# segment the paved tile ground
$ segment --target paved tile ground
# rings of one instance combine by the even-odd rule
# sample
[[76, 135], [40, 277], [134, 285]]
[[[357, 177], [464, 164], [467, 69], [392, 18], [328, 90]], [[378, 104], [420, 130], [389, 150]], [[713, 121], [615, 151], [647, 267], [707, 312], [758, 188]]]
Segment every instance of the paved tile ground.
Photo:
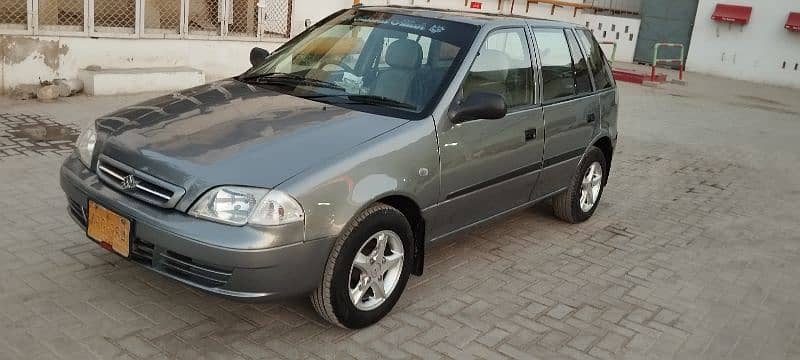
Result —
[[[198, 359], [345, 358], [684, 359], [704, 358], [763, 359], [800, 358], [800, 145], [800, 96], [794, 91], [693, 75], [689, 87], [646, 88], [622, 85], [621, 142], [604, 200], [593, 220], [574, 227], [555, 220], [546, 203], [430, 249], [425, 276], [413, 279], [397, 308], [380, 324], [361, 331], [346, 331], [323, 324], [306, 300], [260, 304], [238, 303], [203, 294], [123, 261], [90, 243], [66, 215], [64, 199], [57, 184], [57, 170], [64, 154], [47, 151], [0, 155], [0, 294], [0, 359]], [[0, 102], [0, 141], [9, 141], [8, 121], [16, 115], [52, 120], [65, 125], [83, 126], [98, 115], [147, 96], [103, 98], [73, 98], [53, 104]]]

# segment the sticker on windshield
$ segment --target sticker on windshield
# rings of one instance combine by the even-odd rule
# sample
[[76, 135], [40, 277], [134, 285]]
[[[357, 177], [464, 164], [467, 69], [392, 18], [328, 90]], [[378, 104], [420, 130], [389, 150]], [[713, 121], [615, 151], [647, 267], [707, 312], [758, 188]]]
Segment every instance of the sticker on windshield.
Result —
[[387, 25], [419, 31], [427, 31], [433, 34], [437, 34], [445, 31], [448, 29], [443, 25], [437, 24], [429, 26], [429, 24], [425, 22], [421, 22], [413, 19], [392, 17], [391, 19], [376, 18], [365, 16], [360, 16], [355, 18], [356, 21], [380, 25]]
[[430, 32], [434, 34], [436, 34], [442, 32], [446, 30], [446, 27], [445, 27], [441, 25], [433, 25], [427, 30]]

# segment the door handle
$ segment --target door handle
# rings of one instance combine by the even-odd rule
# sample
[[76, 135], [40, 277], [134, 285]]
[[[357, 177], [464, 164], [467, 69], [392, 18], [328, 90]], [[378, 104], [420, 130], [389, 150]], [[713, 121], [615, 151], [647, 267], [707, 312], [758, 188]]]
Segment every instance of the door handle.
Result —
[[537, 132], [536, 128], [532, 128], [534, 129], [529, 129], [525, 130], [525, 140], [526, 142], [530, 141], [535, 140], [537, 136]]
[[587, 117], [587, 123], [592, 123], [596, 121], [596, 117], [595, 113], [589, 113]]

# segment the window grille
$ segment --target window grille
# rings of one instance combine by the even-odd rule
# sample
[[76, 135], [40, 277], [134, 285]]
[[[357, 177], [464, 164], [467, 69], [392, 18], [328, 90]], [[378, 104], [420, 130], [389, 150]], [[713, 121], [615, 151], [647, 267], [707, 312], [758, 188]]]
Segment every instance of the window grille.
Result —
[[26, 30], [28, 26], [28, 0], [4, 0], [0, 2], [0, 29], [5, 29]]
[[216, 36], [221, 35], [221, 23], [220, 19], [224, 9], [221, 5], [225, 5], [218, 0], [188, 0], [187, 9], [188, 7], [188, 33], [191, 35], [201, 35]]
[[229, 6], [226, 10], [226, 16], [227, 32], [228, 36], [241, 37], [256, 37], [258, 34], [259, 7], [257, 6], [258, 0], [229, 0], [227, 4]]
[[68, 36], [90, 36], [136, 38], [155, 38], [218, 39], [257, 40], [268, 38], [286, 38], [290, 37], [293, 0], [0, 0], [0, 34], [18, 34]]
[[150, 34], [169, 35], [176, 36], [181, 34], [181, 28], [182, 0], [143, 0], [143, 33], [147, 35]]
[[85, 4], [84, 0], [38, 0], [38, 29], [53, 32], [84, 32], [85, 18]]
[[107, 33], [134, 34], [136, 21], [136, 0], [93, 0], [94, 7], [93, 8], [93, 32], [98, 33]]
[[264, 11], [263, 36], [268, 37], [289, 37], [291, 29], [292, 0], [269, 0], [264, 2], [263, 7]]

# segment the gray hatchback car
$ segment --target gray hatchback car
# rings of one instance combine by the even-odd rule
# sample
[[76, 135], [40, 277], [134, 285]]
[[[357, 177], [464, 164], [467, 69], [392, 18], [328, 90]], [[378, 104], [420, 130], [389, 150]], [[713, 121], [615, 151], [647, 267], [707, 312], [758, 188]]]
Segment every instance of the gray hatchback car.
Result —
[[309, 294], [316, 311], [333, 324], [356, 329], [378, 322], [396, 304], [411, 274], [422, 275], [426, 247], [504, 214], [552, 197], [555, 216], [573, 223], [584, 221], [595, 212], [609, 173], [617, 137], [617, 91], [606, 57], [589, 30], [572, 24], [534, 19], [401, 7], [356, 7], [335, 13], [269, 54], [258, 48], [251, 53], [252, 68], [240, 76], [147, 101], [98, 119], [80, 135], [75, 153], [64, 162], [60, 175], [72, 218], [101, 246], [159, 273], [205, 291], [239, 299], [268, 299]]

